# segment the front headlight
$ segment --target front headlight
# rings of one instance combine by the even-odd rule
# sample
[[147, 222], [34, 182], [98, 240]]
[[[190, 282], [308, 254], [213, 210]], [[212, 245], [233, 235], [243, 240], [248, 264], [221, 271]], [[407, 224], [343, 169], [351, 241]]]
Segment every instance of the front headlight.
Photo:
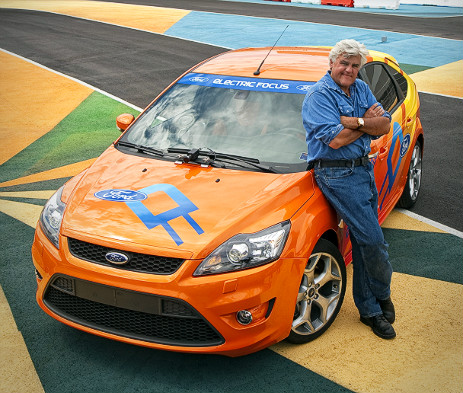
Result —
[[290, 222], [286, 221], [278, 224], [266, 229], [253, 234], [240, 234], [231, 238], [216, 249], [200, 264], [194, 273], [194, 276], [223, 273], [233, 271], [247, 269], [269, 263], [279, 258], [288, 236], [290, 229]]
[[40, 223], [43, 230], [48, 239], [59, 249], [59, 233], [63, 216], [64, 211], [66, 206], [61, 200], [62, 191], [64, 190], [62, 186], [46, 203], [40, 217]]

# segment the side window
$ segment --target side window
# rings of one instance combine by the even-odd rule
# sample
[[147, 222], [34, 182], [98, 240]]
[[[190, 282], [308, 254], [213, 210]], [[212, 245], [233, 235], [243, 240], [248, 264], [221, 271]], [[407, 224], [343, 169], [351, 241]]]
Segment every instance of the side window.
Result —
[[395, 82], [386, 70], [384, 65], [380, 63], [368, 63], [360, 70], [359, 75], [360, 79], [364, 80], [370, 87], [375, 97], [387, 111], [391, 112], [400, 101], [400, 97], [397, 91]]
[[399, 87], [403, 94], [403, 98], [407, 96], [408, 88], [408, 83], [406, 78], [396, 70], [394, 68], [387, 66], [387, 68], [398, 84]]

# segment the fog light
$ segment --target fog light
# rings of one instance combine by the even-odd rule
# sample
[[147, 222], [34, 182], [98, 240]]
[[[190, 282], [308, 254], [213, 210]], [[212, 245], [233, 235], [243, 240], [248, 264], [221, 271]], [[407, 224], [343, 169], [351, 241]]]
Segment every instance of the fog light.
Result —
[[251, 312], [250, 312], [247, 310], [241, 310], [236, 313], [236, 318], [239, 323], [243, 325], [247, 325], [251, 323], [253, 319], [252, 316]]

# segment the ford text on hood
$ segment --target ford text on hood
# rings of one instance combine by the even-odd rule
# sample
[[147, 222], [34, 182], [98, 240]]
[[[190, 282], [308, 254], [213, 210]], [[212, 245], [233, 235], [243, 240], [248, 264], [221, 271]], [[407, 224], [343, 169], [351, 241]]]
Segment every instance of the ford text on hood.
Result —
[[315, 184], [312, 171], [307, 171], [305, 132], [301, 124], [300, 110], [306, 91], [326, 70], [327, 50], [319, 48], [275, 48], [258, 74], [253, 73], [270, 49], [235, 50], [210, 59], [188, 71], [170, 86], [135, 120], [128, 115], [118, 117], [118, 124], [125, 132], [89, 168], [65, 184], [46, 204], [37, 227], [32, 252], [38, 284], [37, 300], [41, 308], [55, 319], [86, 332], [129, 343], [173, 351], [220, 354], [238, 356], [257, 351], [286, 338], [295, 343], [309, 342], [319, 336], [331, 325], [340, 309], [346, 288], [346, 263], [351, 261], [348, 233]]

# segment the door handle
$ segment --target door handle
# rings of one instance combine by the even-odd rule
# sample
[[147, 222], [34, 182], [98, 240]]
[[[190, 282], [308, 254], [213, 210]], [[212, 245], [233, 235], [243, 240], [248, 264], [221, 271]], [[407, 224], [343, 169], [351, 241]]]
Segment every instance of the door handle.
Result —
[[379, 152], [379, 158], [382, 159], [388, 155], [389, 147], [387, 146], [385, 146], [381, 148]]

